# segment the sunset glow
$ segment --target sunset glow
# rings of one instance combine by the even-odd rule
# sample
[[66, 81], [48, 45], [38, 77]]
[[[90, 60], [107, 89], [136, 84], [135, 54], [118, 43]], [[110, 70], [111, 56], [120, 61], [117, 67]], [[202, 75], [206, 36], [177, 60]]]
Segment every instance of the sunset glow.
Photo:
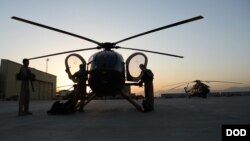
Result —
[[[211, 84], [212, 90], [220, 90], [232, 87], [246, 87], [250, 86], [250, 67], [249, 63], [250, 41], [250, 15], [250, 2], [246, 0], [238, 1], [219, 1], [215, 0], [207, 1], [197, 1], [193, 0], [189, 1], [141, 0], [125, 0], [117, 1], [113, 0], [105, 1], [101, 0], [51, 1], [47, 0], [41, 1], [36, 1], [28, 0], [24, 1], [12, 0], [2, 0], [0, 3], [0, 15], [1, 19], [0, 28], [0, 44], [1, 50], [0, 54], [1, 58], [10, 60], [21, 63], [22, 59], [65, 51], [92, 47], [96, 47], [96, 45], [87, 41], [13, 20], [10, 17], [15, 16], [24, 18], [67, 31], [90, 38], [99, 42], [115, 42], [133, 35], [176, 22], [196, 16], [203, 15], [204, 19], [157, 32], [120, 43], [119, 46], [150, 50], [180, 55], [185, 57], [182, 59], [149, 53], [145, 53], [148, 58], [148, 68], [152, 70], [155, 75], [154, 80], [154, 87], [155, 91], [167, 92], [168, 87], [164, 86], [171, 84], [199, 79], [200, 80], [215, 80], [241, 82], [241, 85], [225, 84], [215, 83]], [[57, 86], [68, 85], [74, 83], [68, 77], [65, 71], [65, 57], [70, 54], [66, 54], [49, 58], [48, 65], [48, 72], [57, 76]], [[30, 67], [46, 72], [46, 58], [45, 58], [30, 61]], [[90, 50], [92, 51], [77, 52], [88, 62], [89, 57], [100, 50]], [[117, 49], [116, 51], [123, 55], [125, 61], [132, 54], [136, 52], [127, 50]], [[132, 87], [134, 93], [141, 93], [144, 88]]]

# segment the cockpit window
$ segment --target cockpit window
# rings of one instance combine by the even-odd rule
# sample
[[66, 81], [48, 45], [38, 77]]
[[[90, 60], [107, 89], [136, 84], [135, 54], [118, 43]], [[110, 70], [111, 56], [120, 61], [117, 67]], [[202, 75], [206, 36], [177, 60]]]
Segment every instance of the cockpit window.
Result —
[[145, 59], [144, 56], [143, 56], [139, 54], [139, 55], [134, 56], [129, 63], [128, 67], [129, 73], [130, 73], [132, 77], [138, 77], [140, 75], [141, 71], [141, 69], [139, 67], [140, 64], [144, 64], [145, 63]]
[[79, 71], [79, 66], [82, 64], [86, 64], [85, 60], [78, 54], [71, 54], [67, 56], [65, 60], [65, 63], [66, 69], [70, 69], [69, 70], [70, 75], [72, 75], [76, 72]]
[[140, 78], [141, 70], [139, 66], [141, 64], [145, 65], [146, 67], [147, 65], [147, 59], [146, 55], [145, 55], [142, 53], [135, 53], [130, 56], [129, 57], [126, 62], [127, 79], [129, 81], [138, 81]]

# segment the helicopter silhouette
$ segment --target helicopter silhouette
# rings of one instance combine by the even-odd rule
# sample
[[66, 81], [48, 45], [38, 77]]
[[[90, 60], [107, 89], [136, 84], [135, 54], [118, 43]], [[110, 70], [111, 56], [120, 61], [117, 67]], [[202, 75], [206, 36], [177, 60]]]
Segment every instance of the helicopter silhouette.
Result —
[[[172, 84], [167, 86], [171, 86], [178, 85], [168, 90], [169, 92], [169, 90], [173, 90], [182, 86], [187, 85], [184, 88], [185, 93], [187, 94], [189, 98], [194, 97], [198, 97], [207, 98], [207, 96], [210, 92], [210, 86], [205, 83], [215, 83], [213, 82], [220, 83], [224, 83], [239, 84], [243, 84], [241, 83], [236, 82], [220, 81], [207, 81], [197, 80], [193, 80], [195, 81], [182, 82], [174, 84]], [[195, 83], [190, 87], [188, 86], [192, 83]]]
[[[97, 45], [97, 47], [86, 48], [82, 49], [66, 51], [35, 57], [28, 59], [31, 60], [53, 56], [70, 53], [73, 53], [66, 57], [65, 62], [66, 66], [69, 65], [68, 60], [73, 57], [77, 58], [79, 63], [80, 62], [87, 65], [88, 78], [87, 79], [88, 83], [87, 85], [91, 88], [92, 92], [87, 95], [86, 105], [93, 99], [97, 96], [99, 97], [108, 96], [114, 96], [120, 94], [138, 109], [138, 110], [143, 111], [143, 108], [128, 95], [122, 92], [124, 87], [127, 86], [138, 85], [138, 81], [140, 80], [141, 76], [139, 66], [142, 63], [146, 68], [148, 60], [146, 55], [141, 52], [146, 52], [151, 53], [168, 56], [180, 58], [184, 58], [183, 56], [147, 50], [132, 48], [117, 46], [117, 44], [148, 34], [176, 26], [199, 20], [203, 18], [202, 16], [198, 16], [164, 26], [135, 35], [115, 42], [106, 42], [102, 43], [89, 38], [72, 33], [65, 31], [52, 27], [31, 21], [21, 18], [13, 16], [12, 19], [51, 30], [65, 34], [85, 40], [93, 43]], [[123, 57], [119, 53], [114, 51], [113, 49], [125, 49], [129, 50], [142, 51], [135, 53], [128, 57], [125, 64]], [[92, 55], [89, 59], [87, 63], [82, 56], [73, 52], [85, 51], [90, 50], [95, 50], [104, 49]], [[69, 73], [72, 75], [73, 71]], [[132, 83], [125, 83], [129, 81]]]

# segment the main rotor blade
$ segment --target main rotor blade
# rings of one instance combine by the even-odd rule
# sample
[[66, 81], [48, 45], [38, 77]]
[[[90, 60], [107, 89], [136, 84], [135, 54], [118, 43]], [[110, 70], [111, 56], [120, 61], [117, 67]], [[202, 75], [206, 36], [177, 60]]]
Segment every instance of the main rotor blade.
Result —
[[223, 83], [228, 83], [237, 84], [241, 84], [243, 83], [235, 82], [223, 81], [202, 81], [208, 83], [214, 82]]
[[56, 88], [60, 88], [72, 86], [71, 87], [74, 85], [72, 84], [70, 85], [57, 86]]
[[125, 49], [132, 50], [140, 51], [152, 53], [163, 55], [171, 56], [174, 57], [183, 58], [185, 57], [181, 56], [170, 54], [160, 52], [145, 50], [132, 48], [122, 47], [118, 47], [117, 45], [117, 48]]
[[75, 34], [65, 31], [55, 28], [41, 24], [31, 21], [17, 17], [14, 16], [10, 18], [23, 22], [37, 26], [41, 27], [55, 31], [65, 34], [76, 37], [82, 39], [83, 39], [90, 42], [94, 43], [98, 45], [102, 44], [96, 41], [82, 36]]
[[116, 42], [114, 43], [117, 44], [123, 42], [127, 40], [128, 40], [141, 36], [151, 33], [161, 30], [172, 27], [176, 26], [190, 22], [201, 19], [204, 17], [202, 16], [198, 16], [196, 17], [195, 17], [188, 19], [175, 23], [168, 25], [158, 28], [148, 31], [132, 36]]
[[54, 56], [63, 54], [75, 52], [82, 51], [91, 50], [96, 49], [100, 49], [97, 47], [92, 47], [94, 48], [89, 48], [74, 50], [68, 51], [57, 53], [46, 55], [36, 57], [30, 58], [28, 59], [31, 60], [47, 57]]
[[186, 85], [187, 84], [183, 84], [179, 85], [167, 90], [168, 91], [173, 90], [182, 86]]
[[173, 84], [165, 85], [162, 87], [176, 86], [174, 85], [186, 84], [191, 82], [189, 81], [185, 81], [187, 82], [181, 82]]

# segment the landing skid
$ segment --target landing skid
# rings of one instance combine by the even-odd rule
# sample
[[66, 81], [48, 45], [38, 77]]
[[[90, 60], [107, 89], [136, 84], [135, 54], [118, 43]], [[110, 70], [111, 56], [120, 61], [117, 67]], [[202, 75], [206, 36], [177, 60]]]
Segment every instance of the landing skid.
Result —
[[[134, 106], [135, 106], [135, 108], [139, 111], [143, 112], [144, 111], [142, 107], [143, 106], [141, 106], [134, 100], [129, 96], [126, 94], [122, 92], [120, 92], [121, 96], [127, 100]], [[91, 101], [96, 97], [96, 94], [92, 92], [88, 94], [87, 93], [86, 101], [82, 104], [84, 104], [83, 107], [84, 107]]]

